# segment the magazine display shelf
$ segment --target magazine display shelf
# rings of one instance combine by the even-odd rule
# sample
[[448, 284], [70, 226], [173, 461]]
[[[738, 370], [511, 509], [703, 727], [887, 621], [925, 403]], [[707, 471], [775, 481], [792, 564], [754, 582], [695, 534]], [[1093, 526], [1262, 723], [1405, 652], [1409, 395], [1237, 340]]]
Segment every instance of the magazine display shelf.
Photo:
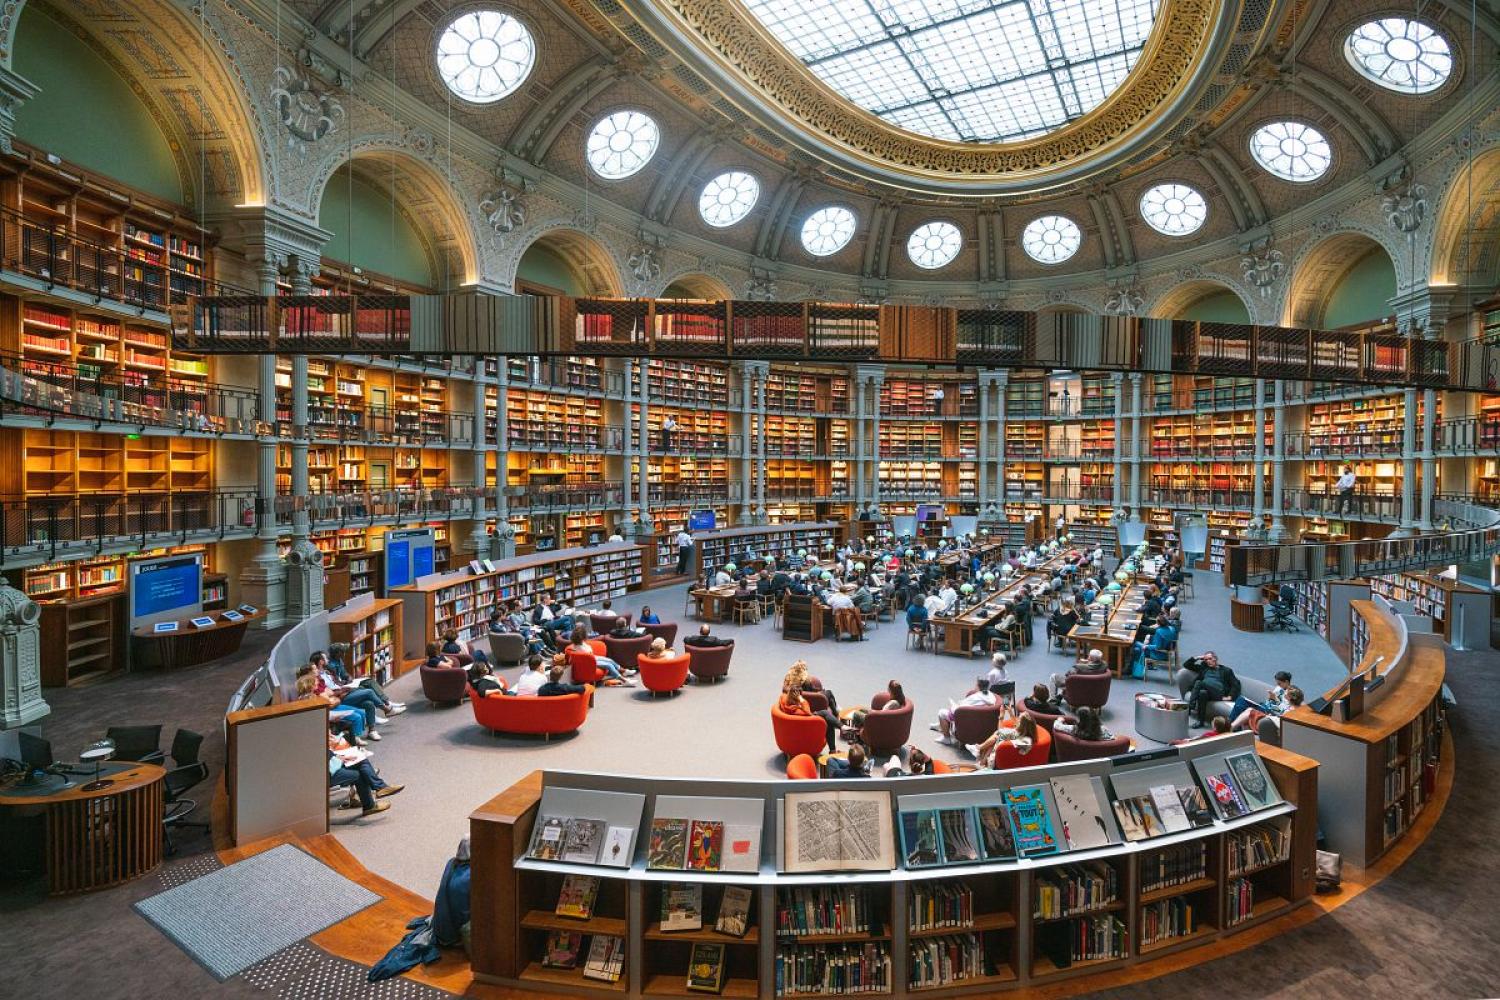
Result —
[[[535, 772], [471, 814], [473, 870], [472, 965], [477, 981], [579, 995], [702, 996], [687, 989], [683, 942], [709, 940], [726, 944], [727, 975], [721, 995], [770, 998], [806, 994], [777, 992], [778, 952], [789, 947], [873, 943], [890, 955], [890, 989], [864, 995], [953, 996], [1047, 984], [1079, 975], [1116, 970], [1184, 949], [1203, 947], [1206, 962], [1217, 941], [1303, 904], [1312, 893], [1317, 813], [1317, 762], [1258, 742], [1248, 733], [1176, 747], [1179, 761], [1226, 752], [1257, 751], [1283, 801], [1237, 819], [1145, 840], [1036, 858], [906, 870], [902, 865], [897, 802], [913, 795], [986, 792], [1039, 783], [1064, 775], [1109, 775], [1116, 767], [1109, 759], [930, 777], [806, 782], [634, 777], [574, 772]], [[777, 871], [784, 836], [779, 818], [787, 792], [890, 791], [897, 866], [890, 871], [794, 873]], [[753, 872], [653, 871], [645, 866], [657, 797], [678, 796], [764, 801], [759, 867]], [[545, 790], [640, 793], [646, 799], [629, 868], [542, 861], [526, 856]], [[817, 888], [858, 891], [871, 913], [872, 930], [791, 938], [775, 934], [779, 893]], [[625, 969], [617, 984], [586, 980], [577, 971], [541, 968], [542, 930], [569, 929], [624, 937]], [[1092, 862], [1108, 865], [1117, 875], [1117, 898], [1093, 910], [1046, 919], [1035, 913], [1038, 879], [1061, 877], [1060, 869]], [[1117, 917], [1127, 943], [1120, 957], [1077, 961], [1061, 968], [1038, 949], [1038, 935], [1059, 934], [1043, 928], [1103, 915]], [[909, 986], [915, 945], [968, 936], [992, 961], [986, 973], [940, 985]], [[1250, 871], [1230, 874], [1231, 839], [1267, 822], [1289, 829], [1287, 858]], [[971, 926], [910, 928], [907, 907], [916, 894], [934, 887], [969, 893]], [[664, 889], [688, 883], [703, 885], [702, 931], [661, 932], [656, 914]], [[1165, 851], [1202, 843], [1203, 875], [1165, 886], [1149, 885], [1145, 867]], [[553, 916], [558, 888], [569, 873], [599, 878], [599, 905], [587, 922]], [[1149, 910], [1186, 896], [1198, 918], [1191, 931], [1137, 946]], [[712, 930], [724, 886], [744, 886], [753, 892], [749, 933], [742, 939]], [[1118, 758], [1128, 767], [1141, 755]]]

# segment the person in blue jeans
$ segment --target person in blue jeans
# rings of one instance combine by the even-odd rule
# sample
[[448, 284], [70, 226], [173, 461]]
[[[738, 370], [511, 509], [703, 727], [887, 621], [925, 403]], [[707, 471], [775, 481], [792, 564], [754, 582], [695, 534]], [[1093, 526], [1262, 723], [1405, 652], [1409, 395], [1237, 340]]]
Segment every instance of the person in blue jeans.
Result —
[[342, 760], [330, 749], [329, 754], [329, 783], [331, 787], [341, 787], [354, 786], [364, 816], [382, 812], [389, 808], [389, 804], [376, 800], [399, 792], [403, 786], [389, 786], [376, 772], [367, 759], [351, 765]]
[[1133, 663], [1132, 676], [1138, 680], [1145, 676], [1145, 661], [1147, 654], [1154, 658], [1164, 657], [1170, 650], [1178, 637], [1177, 628], [1166, 615], [1162, 614], [1157, 619], [1156, 628], [1146, 642], [1137, 642], [1133, 644]]

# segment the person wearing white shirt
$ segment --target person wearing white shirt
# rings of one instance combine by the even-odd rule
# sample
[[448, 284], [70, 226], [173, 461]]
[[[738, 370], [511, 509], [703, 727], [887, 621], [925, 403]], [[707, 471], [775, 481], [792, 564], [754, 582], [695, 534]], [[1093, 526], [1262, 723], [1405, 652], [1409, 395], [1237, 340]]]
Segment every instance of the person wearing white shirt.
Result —
[[662, 445], [664, 451], [670, 451], [673, 447], [673, 436], [679, 426], [673, 417], [669, 414], [665, 418], [662, 425]]
[[944, 609], [944, 602], [938, 594], [935, 593], [928, 596], [924, 602], [924, 605], [930, 616], [935, 615], [942, 614]]
[[517, 681], [514, 690], [515, 695], [535, 695], [540, 687], [547, 681], [547, 676], [543, 668], [543, 658], [538, 655], [532, 655], [528, 661], [528, 668]]
[[1004, 652], [996, 652], [992, 658], [992, 665], [986, 677], [991, 689], [995, 689], [1002, 683], [1008, 680], [1008, 658]]
[[862, 620], [852, 598], [840, 589], [832, 588], [826, 594], [826, 605], [833, 613], [836, 637], [847, 635], [853, 640], [862, 640]]
[[734, 584], [733, 578], [725, 569], [721, 568], [715, 575], [712, 583], [716, 587], [729, 586]]
[[936, 724], [931, 727], [939, 732], [938, 742], [947, 745], [951, 745], [955, 742], [951, 732], [955, 707], [972, 706], [992, 706], [996, 704], [995, 695], [990, 692], [990, 685], [987, 677], [978, 677], [975, 683], [975, 689], [964, 697], [962, 701], [938, 712]]
[[609, 543], [623, 542], [624, 540], [623, 536], [618, 532], [614, 532], [609, 536], [608, 541]]
[[675, 539], [675, 543], [678, 549], [678, 559], [676, 571], [677, 575], [686, 575], [691, 565], [694, 542], [692, 535], [685, 529], [678, 533]]
[[958, 597], [957, 591], [952, 587], [951, 582], [945, 582], [938, 594], [938, 596], [942, 602], [944, 613], [950, 613], [955, 607], [957, 603]]
[[945, 395], [943, 388], [940, 385], [932, 390], [933, 415], [941, 415], [943, 402]]
[[1356, 477], [1351, 467], [1345, 464], [1342, 474], [1334, 484], [1334, 489], [1337, 495], [1335, 503], [1335, 511], [1340, 514], [1347, 514], [1353, 503]]

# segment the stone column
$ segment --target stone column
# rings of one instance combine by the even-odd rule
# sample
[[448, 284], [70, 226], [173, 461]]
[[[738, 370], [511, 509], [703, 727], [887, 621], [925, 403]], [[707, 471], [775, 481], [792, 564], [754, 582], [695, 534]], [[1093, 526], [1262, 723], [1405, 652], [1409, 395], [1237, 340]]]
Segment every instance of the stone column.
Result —
[[5, 577], [0, 577], [0, 730], [12, 729], [31, 724], [49, 714], [51, 709], [42, 696], [40, 672], [40, 608], [21, 591], [10, 586]]
[[1252, 526], [1258, 530], [1265, 512], [1264, 498], [1266, 453], [1265, 444], [1265, 379], [1256, 379], [1254, 383], [1254, 441], [1252, 479], [1251, 483], [1252, 495], [1252, 509], [1251, 514]]
[[870, 461], [871, 503], [873, 508], [878, 511], [880, 507], [881, 494], [880, 453], [880, 434], [881, 416], [880, 403], [884, 377], [884, 367], [877, 367], [869, 376], [869, 389], [870, 393], [867, 411], [871, 419], [870, 452], [871, 457]]
[[[259, 358], [258, 380], [260, 428], [257, 437], [256, 555], [242, 570], [240, 582], [245, 600], [266, 610], [266, 616], [250, 626], [265, 629], [280, 627], [287, 622], [286, 567], [277, 550], [277, 531], [275, 515], [276, 487], [276, 460], [278, 441], [276, 414], [276, 357], [267, 353]], [[269, 297], [276, 296], [278, 271], [283, 259], [267, 254], [257, 261], [260, 294]]]
[[1273, 382], [1272, 488], [1271, 515], [1272, 521], [1267, 540], [1271, 542], [1283, 542], [1288, 540], [1288, 532], [1284, 520], [1284, 479], [1286, 459], [1285, 448], [1285, 382], [1278, 379]]
[[1130, 374], [1132, 419], [1130, 467], [1131, 489], [1130, 488], [1132, 518], [1142, 520], [1143, 501], [1141, 468], [1142, 452], [1142, 430], [1146, 423], [1142, 418], [1142, 376], [1138, 374]]
[[[493, 490], [496, 530], [495, 558], [509, 558], [515, 555], [515, 533], [509, 522], [509, 498], [506, 492], [506, 471], [505, 462], [508, 452], [508, 382], [509, 374], [506, 359], [502, 357], [499, 362], [495, 379], [496, 397], [496, 420], [494, 449], [496, 456], [496, 478]], [[481, 460], [481, 475], [488, 475]]]
[[981, 515], [999, 520], [1003, 515], [1003, 495], [1005, 432], [1007, 413], [1005, 396], [1009, 373], [1005, 370], [987, 370], [979, 372], [982, 412], [980, 430], [981, 453], [980, 490]]
[[1408, 536], [1414, 533], [1416, 522], [1415, 508], [1417, 468], [1417, 415], [1419, 395], [1416, 389], [1406, 389], [1403, 394], [1402, 483], [1401, 494], [1400, 520], [1397, 529], [1391, 534], [1396, 537]]
[[644, 534], [651, 534], [651, 528], [649, 486], [649, 439], [648, 418], [649, 406], [648, 363], [644, 359], [633, 362], [637, 367], [639, 409], [637, 417], [639, 474], [637, 485], [639, 514], [638, 519], [638, 532], [644, 524]]
[[1437, 393], [1431, 389], [1424, 389], [1422, 395], [1424, 411], [1422, 415], [1420, 444], [1421, 474], [1421, 503], [1419, 519], [1415, 527], [1422, 532], [1430, 532], [1434, 530], [1436, 522], [1433, 516], [1433, 506], [1436, 489], [1437, 467], [1435, 451], [1435, 430], [1437, 403]]
[[1111, 505], [1116, 512], [1126, 505], [1125, 465], [1126, 459], [1126, 426], [1124, 392], [1124, 376], [1120, 373], [1111, 373], [1111, 379], [1114, 389], [1114, 427], [1112, 496]]
[[[489, 533], [486, 522], [492, 515], [487, 480], [486, 460], [489, 450], [486, 445], [486, 389], [491, 383], [486, 370], [486, 357], [476, 357], [471, 379], [472, 391], [471, 409], [472, 428], [469, 448], [471, 465], [470, 485], [473, 492], [473, 513], [469, 531], [468, 548], [478, 559], [491, 558], [492, 538]], [[504, 359], [496, 357], [497, 371], [504, 366]]]
[[[324, 555], [311, 541], [310, 493], [308, 463], [309, 453], [309, 364], [307, 355], [299, 354], [292, 357], [291, 469], [293, 506], [291, 546], [287, 558], [286, 618], [288, 622], [302, 621], [323, 610]], [[311, 278], [317, 262], [298, 257], [289, 262], [289, 273], [293, 295], [308, 295], [311, 291]]]
[[865, 417], [866, 411], [866, 382], [860, 366], [855, 365], [850, 368], [851, 406], [849, 417], [851, 422], [849, 439], [853, 450], [848, 466], [852, 480], [849, 486], [849, 493], [859, 511], [865, 509], [869, 501], [867, 486], [868, 474], [866, 467]]
[[766, 496], [767, 483], [766, 420], [766, 388], [769, 372], [769, 362], [751, 362], [750, 367], [755, 392], [754, 405], [756, 447], [755, 473], [756, 491], [756, 504], [753, 514], [754, 523], [763, 524], [768, 522]]
[[739, 424], [740, 438], [739, 453], [740, 507], [737, 523], [742, 526], [754, 524], [752, 496], [754, 489], [754, 476], [752, 452], [752, 440], [756, 435], [752, 414], [754, 401], [751, 368], [751, 362], [735, 361], [732, 365], [739, 393]]

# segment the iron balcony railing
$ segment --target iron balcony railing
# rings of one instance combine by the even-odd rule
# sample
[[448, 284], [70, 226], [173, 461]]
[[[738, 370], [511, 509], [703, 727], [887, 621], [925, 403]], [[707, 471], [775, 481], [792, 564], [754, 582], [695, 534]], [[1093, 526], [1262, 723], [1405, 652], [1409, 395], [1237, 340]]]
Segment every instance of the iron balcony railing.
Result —
[[313, 527], [352, 526], [402, 520], [443, 520], [472, 517], [486, 510], [485, 499], [490, 492], [479, 488], [445, 486], [428, 488], [406, 487], [344, 491], [314, 492], [305, 497], [278, 495], [273, 506], [276, 526], [280, 532], [291, 526], [297, 511], [305, 511]]
[[[440, 447], [473, 444], [474, 417], [470, 414], [446, 411], [428, 412], [369, 404], [361, 405], [341, 405], [336, 408], [320, 408], [310, 412], [311, 418], [306, 429], [308, 439], [315, 442], [353, 444], [381, 444]], [[296, 430], [286, 406], [280, 406], [277, 433], [284, 438], [295, 438]]]
[[[624, 447], [625, 428], [614, 425], [599, 425], [583, 423], [567, 423], [551, 420], [509, 418], [507, 425], [507, 441], [510, 448], [567, 452], [579, 451], [622, 452]], [[488, 440], [494, 442], [496, 431], [492, 423], [488, 433]]]
[[0, 521], [6, 557], [43, 556], [49, 560], [65, 555], [130, 543], [146, 548], [252, 534], [257, 528], [259, 510], [253, 489], [209, 492], [140, 493], [50, 497], [35, 496], [0, 499]]

